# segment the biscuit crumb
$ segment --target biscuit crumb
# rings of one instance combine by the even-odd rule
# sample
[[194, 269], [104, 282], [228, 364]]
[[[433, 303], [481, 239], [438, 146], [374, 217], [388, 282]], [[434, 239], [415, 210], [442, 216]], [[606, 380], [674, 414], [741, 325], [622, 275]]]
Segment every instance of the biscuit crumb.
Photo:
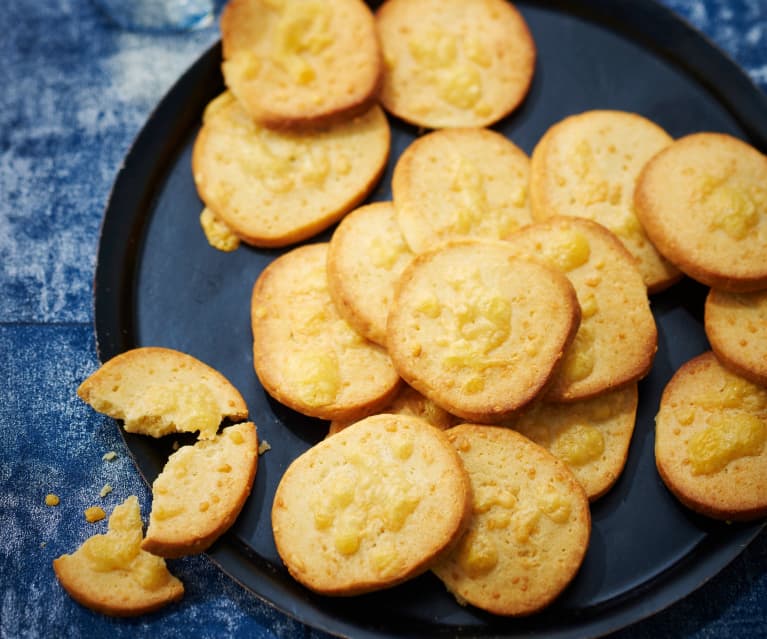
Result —
[[262, 455], [269, 450], [271, 450], [271, 446], [268, 441], [264, 440], [262, 440], [259, 445], [258, 448], [258, 455]]
[[100, 497], [104, 498], [107, 494], [111, 493], [113, 489], [112, 489], [111, 485], [107, 483], [102, 488], [99, 494]]
[[102, 460], [106, 461], [110, 461], [114, 460], [117, 456], [116, 452], [114, 451], [109, 451], [102, 456]]
[[59, 498], [56, 494], [50, 493], [45, 496], [45, 504], [48, 506], [58, 506], [60, 502]]
[[106, 517], [106, 513], [101, 507], [97, 506], [93, 506], [88, 508], [84, 511], [85, 519], [90, 523], [94, 523], [103, 519]]

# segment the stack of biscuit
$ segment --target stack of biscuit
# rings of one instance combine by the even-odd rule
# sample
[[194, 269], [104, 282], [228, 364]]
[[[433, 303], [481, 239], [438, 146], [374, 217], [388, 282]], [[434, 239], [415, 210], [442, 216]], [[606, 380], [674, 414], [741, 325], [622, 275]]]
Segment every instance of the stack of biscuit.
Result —
[[[296, 459], [278, 488], [271, 514], [276, 545], [291, 575], [308, 587], [323, 594], [350, 595], [391, 586], [430, 568], [460, 602], [508, 617], [531, 614], [552, 603], [576, 574], [589, 544], [590, 504], [613, 488], [626, 465], [639, 400], [638, 383], [651, 369], [659, 339], [648, 296], [669, 288], [686, 275], [716, 286], [706, 305], [706, 330], [719, 357], [732, 373], [717, 369], [699, 398], [679, 399], [689, 385], [673, 379], [660, 407], [656, 440], [659, 473], [682, 503], [712, 517], [749, 519], [765, 514], [767, 417], [764, 353], [764, 295], [758, 291], [764, 286], [765, 214], [764, 170], [751, 165], [734, 188], [727, 180], [739, 171], [740, 152], [732, 152], [723, 170], [701, 167], [687, 196], [676, 192], [675, 176], [695, 171], [663, 162], [682, 143], [639, 114], [610, 110], [593, 110], [552, 123], [529, 157], [510, 140], [484, 127], [514, 110], [529, 83], [535, 52], [517, 12], [506, 2], [443, 3], [422, 14], [429, 1], [387, 0], [375, 15], [385, 63], [380, 103], [393, 116], [433, 131], [421, 135], [397, 158], [392, 175], [392, 201], [363, 205], [342, 218], [327, 242], [294, 249], [277, 258], [257, 280], [251, 301], [255, 370], [265, 389], [293, 410], [331, 422], [328, 438]], [[464, 489], [454, 489], [428, 519], [442, 533], [424, 550], [423, 527], [411, 527], [425, 496], [413, 486], [429, 485], [411, 433], [428, 422], [456, 450], [471, 487], [467, 517], [455, 524]], [[481, 71], [495, 67], [488, 56], [493, 33], [480, 16], [492, 13], [520, 58], [517, 99], [484, 101], [498, 87]], [[710, 242], [720, 267], [710, 276], [713, 259], [690, 257], [683, 245], [706, 245], [699, 231], [738, 237], [738, 249]], [[704, 200], [714, 219], [674, 227], [679, 211]], [[720, 474], [735, 478], [740, 501], [727, 503]], [[713, 354], [681, 375], [714, 366]], [[666, 425], [669, 410], [692, 428]], [[366, 476], [374, 456], [382, 470], [379, 478]], [[445, 455], [445, 440], [436, 435], [431, 449]], [[759, 166], [765, 159], [751, 148], [742, 152]], [[295, 533], [304, 511], [313, 517]], [[456, 470], [439, 469], [457, 483]], [[312, 253], [312, 271], [301, 265]], [[743, 324], [738, 337], [728, 328]], [[692, 480], [674, 479], [680, 470]], [[361, 399], [345, 403], [356, 390]]]

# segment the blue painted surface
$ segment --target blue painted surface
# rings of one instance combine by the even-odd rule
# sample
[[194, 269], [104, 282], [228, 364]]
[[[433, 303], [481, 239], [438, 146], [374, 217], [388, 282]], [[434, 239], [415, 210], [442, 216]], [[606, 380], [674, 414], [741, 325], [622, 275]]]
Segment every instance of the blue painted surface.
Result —
[[[90, 0], [6, 0], [0, 10], [0, 259], [0, 563], [0, 637], [163, 636], [325, 637], [283, 616], [240, 589], [203, 556], [169, 562], [173, 571], [187, 584], [183, 603], [138, 620], [114, 620], [89, 612], [71, 601], [57, 584], [50, 565], [51, 559], [74, 548], [105, 524], [85, 525], [81, 511], [97, 502], [109, 509], [132, 493], [146, 506], [150, 498], [112, 421], [95, 414], [74, 395], [77, 385], [98, 365], [93, 343], [91, 286], [102, 209], [123, 156], [152, 109], [176, 78], [218, 37], [217, 25], [184, 35], [153, 35], [124, 32], [113, 27]], [[700, 639], [767, 637], [767, 534], [762, 534], [737, 560], [693, 594], [662, 613], [614, 635], [620, 639], [679, 637]], [[692, 23], [728, 52], [763, 90], [767, 89], [767, 4], [762, 0], [663, 0], [664, 4]], [[42, 503], [47, 492], [59, 493], [62, 505], [51, 509]], [[98, 494], [105, 482], [112, 484], [114, 491], [102, 500]], [[114, 462], [101, 460], [109, 449], [118, 452]]]

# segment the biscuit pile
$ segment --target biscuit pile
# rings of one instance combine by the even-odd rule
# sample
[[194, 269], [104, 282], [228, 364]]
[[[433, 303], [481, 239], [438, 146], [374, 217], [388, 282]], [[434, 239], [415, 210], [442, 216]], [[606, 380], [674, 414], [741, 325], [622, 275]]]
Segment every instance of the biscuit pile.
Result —
[[[131, 616], [152, 611], [183, 597], [184, 585], [168, 571], [164, 559], [203, 552], [234, 523], [250, 493], [257, 469], [257, 437], [255, 424], [247, 421], [248, 411], [241, 394], [220, 373], [190, 355], [166, 348], [146, 347], [130, 350], [111, 359], [80, 384], [77, 395], [96, 410], [122, 421], [126, 431], [156, 437], [177, 433], [199, 432], [197, 443], [178, 447], [152, 485], [153, 501], [145, 536], [137, 497], [131, 496], [115, 508], [109, 520], [109, 532], [89, 538], [72, 554], [63, 555], [52, 562], [57, 576], [65, 590], [81, 604], [108, 615]], [[219, 430], [223, 420], [236, 422]]]
[[[388, 587], [430, 567], [461, 602], [501, 615], [527, 615], [549, 605], [577, 573], [590, 539], [589, 501], [604, 495], [618, 479], [626, 462], [638, 405], [637, 384], [651, 369], [659, 338], [647, 296], [666, 289], [687, 275], [714, 287], [706, 306], [706, 331], [726, 371], [711, 354], [681, 369], [668, 388], [658, 414], [657, 457], [660, 475], [685, 505], [716, 518], [754, 518], [767, 510], [767, 434], [765, 302], [764, 289], [767, 264], [767, 159], [746, 144], [714, 133], [675, 140], [658, 125], [633, 112], [594, 110], [566, 118], [546, 130], [530, 158], [507, 138], [484, 128], [511, 112], [528, 91], [536, 50], [521, 16], [507, 1], [446, 2], [387, 0], [375, 15], [384, 63], [379, 100], [389, 114], [429, 130], [400, 154], [392, 175], [392, 201], [367, 204], [342, 215], [329, 241], [293, 248], [273, 261], [256, 281], [251, 302], [255, 370], [265, 389], [282, 403], [306, 415], [332, 420], [329, 437], [294, 461], [279, 486], [271, 514], [276, 545], [290, 573], [307, 587], [325, 594], [348, 595]], [[455, 449], [471, 486], [467, 518], [456, 528], [455, 505], [465, 499], [459, 488], [435, 507], [417, 487], [430, 485], [417, 436], [424, 421], [437, 427], [431, 454], [445, 454], [445, 441]], [[439, 470], [456, 482], [457, 471], [440, 462]], [[684, 383], [689, 374], [704, 384]]]

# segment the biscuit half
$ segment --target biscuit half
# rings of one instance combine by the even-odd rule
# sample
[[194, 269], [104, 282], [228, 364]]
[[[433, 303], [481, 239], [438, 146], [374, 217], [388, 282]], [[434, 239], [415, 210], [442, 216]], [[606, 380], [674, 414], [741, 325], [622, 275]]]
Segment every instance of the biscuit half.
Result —
[[97, 411], [123, 421], [125, 431], [159, 437], [173, 433], [198, 431], [201, 439], [213, 439], [225, 417], [235, 422], [247, 419], [248, 410], [242, 395], [223, 375], [191, 355], [172, 349], [160, 347], [139, 347], [125, 352], [109, 360], [82, 382], [77, 391], [78, 396]]
[[142, 524], [137, 496], [131, 496], [115, 508], [109, 518], [107, 533], [95, 535], [87, 539], [73, 554], [65, 554], [53, 560], [53, 567], [58, 580], [70, 596], [79, 603], [100, 613], [113, 616], [135, 616], [150, 613], [182, 598], [184, 593], [183, 583], [169, 572], [163, 559], [141, 549]]
[[201, 440], [193, 445], [182, 446], [170, 456], [162, 471], [152, 484], [153, 503], [146, 534], [140, 547], [156, 555], [171, 558], [203, 552], [234, 523], [250, 493], [257, 467], [257, 437], [255, 425], [251, 422], [245, 422], [224, 428], [213, 440]]

